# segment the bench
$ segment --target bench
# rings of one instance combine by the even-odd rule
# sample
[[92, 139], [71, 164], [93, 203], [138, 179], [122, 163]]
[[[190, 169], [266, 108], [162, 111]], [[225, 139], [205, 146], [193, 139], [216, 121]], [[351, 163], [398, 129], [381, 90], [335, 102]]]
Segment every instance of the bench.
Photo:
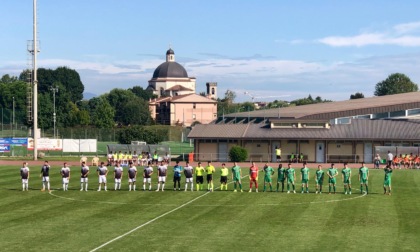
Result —
[[354, 155], [329, 155], [328, 158], [327, 162], [330, 163], [342, 163], [346, 162], [351, 163], [349, 162], [354, 162]]
[[[291, 155], [287, 155], [287, 160], [291, 163], [299, 163], [300, 161], [297, 155], [293, 155], [295, 156], [294, 160], [291, 160]], [[308, 155], [303, 155], [303, 160], [302, 160], [303, 162], [308, 160]]]

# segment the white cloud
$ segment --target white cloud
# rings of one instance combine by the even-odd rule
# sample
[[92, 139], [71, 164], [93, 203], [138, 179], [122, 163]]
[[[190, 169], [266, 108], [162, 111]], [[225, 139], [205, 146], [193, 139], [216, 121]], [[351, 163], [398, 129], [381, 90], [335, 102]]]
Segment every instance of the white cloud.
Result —
[[336, 47], [345, 47], [354, 46], [359, 47], [371, 45], [391, 45], [409, 47], [416, 47], [420, 46], [420, 36], [416, 36], [409, 33], [414, 33], [420, 30], [420, 22], [414, 22], [410, 23], [406, 23], [397, 25], [393, 27], [388, 31], [365, 33], [360, 34], [352, 36], [330, 36], [323, 38], [317, 40], [317, 42], [331, 46]]

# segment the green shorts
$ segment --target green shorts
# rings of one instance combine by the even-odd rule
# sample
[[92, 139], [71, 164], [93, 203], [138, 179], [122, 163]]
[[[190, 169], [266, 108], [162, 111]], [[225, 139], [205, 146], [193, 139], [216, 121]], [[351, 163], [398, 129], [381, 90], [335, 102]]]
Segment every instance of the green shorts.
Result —
[[343, 182], [345, 184], [351, 184], [351, 179], [349, 178], [346, 179], [346, 177]]
[[302, 184], [307, 184], [308, 183], [308, 179], [302, 179]]
[[270, 177], [266, 177], [265, 176], [264, 181], [270, 183], [272, 182], [272, 178]]
[[240, 177], [233, 177], [233, 182], [240, 182], [241, 181]]
[[316, 185], [323, 185], [323, 180], [316, 180]]
[[336, 184], [336, 178], [329, 178], [329, 179], [328, 183], [331, 184]]
[[391, 186], [391, 181], [389, 178], [388, 180], [384, 180], [384, 186]]
[[287, 181], [287, 183], [294, 183], [294, 178], [288, 178]]
[[366, 179], [361, 179], [360, 182], [362, 184], [368, 184], [368, 180]]
[[283, 178], [281, 177], [277, 179], [277, 182], [282, 182], [282, 184], [285, 180], [284, 176]]

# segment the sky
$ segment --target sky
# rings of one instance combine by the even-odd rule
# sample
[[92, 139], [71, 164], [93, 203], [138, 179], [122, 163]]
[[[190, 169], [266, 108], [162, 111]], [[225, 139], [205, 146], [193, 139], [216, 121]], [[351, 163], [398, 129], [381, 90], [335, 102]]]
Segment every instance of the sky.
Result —
[[[38, 67], [54, 69], [59, 66], [65, 66], [77, 70], [85, 87], [85, 92], [100, 95], [116, 88], [146, 87], [156, 67], [165, 61], [166, 50], [170, 47], [175, 51], [175, 60], [185, 67], [189, 76], [197, 79], [197, 92], [205, 91], [205, 82], [218, 82], [218, 97], [223, 97], [227, 89], [236, 92], [238, 102], [249, 101], [254, 97], [255, 101], [292, 100], [310, 95], [336, 101], [349, 99], [351, 94], [361, 92], [367, 97], [373, 96], [375, 85], [393, 73], [404, 73], [415, 83], [420, 83], [420, 1], [362, 0], [345, 1], [313, 0], [214, 0], [210, 1], [186, 0], [37, 0], [38, 34], [41, 50], [38, 56]], [[32, 39], [32, 0], [0, 0], [0, 76], [6, 74], [18, 76], [28, 65], [27, 41]]]

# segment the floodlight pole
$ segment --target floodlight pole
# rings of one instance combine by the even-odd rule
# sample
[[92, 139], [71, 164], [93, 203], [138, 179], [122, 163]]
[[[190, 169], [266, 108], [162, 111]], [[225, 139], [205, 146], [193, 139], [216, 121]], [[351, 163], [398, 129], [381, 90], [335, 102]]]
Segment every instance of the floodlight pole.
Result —
[[38, 152], [38, 137], [39, 139], [38, 132], [38, 90], [37, 83], [38, 85], [37, 74], [37, 55], [38, 51], [37, 46], [37, 16], [36, 12], [37, 8], [37, 1], [33, 0], [33, 128], [34, 134], [33, 132], [34, 142], [34, 160], [37, 160]]
[[53, 131], [54, 139], [56, 139], [56, 109], [55, 96], [58, 91], [58, 87], [51, 87], [50, 90], [52, 90], [53, 94], [53, 127], [54, 133]]
[[13, 114], [12, 119], [13, 117], [12, 126], [12, 135], [14, 138], [15, 134], [15, 130], [14, 132], [15, 124], [15, 99], [13, 96], [12, 108]]

